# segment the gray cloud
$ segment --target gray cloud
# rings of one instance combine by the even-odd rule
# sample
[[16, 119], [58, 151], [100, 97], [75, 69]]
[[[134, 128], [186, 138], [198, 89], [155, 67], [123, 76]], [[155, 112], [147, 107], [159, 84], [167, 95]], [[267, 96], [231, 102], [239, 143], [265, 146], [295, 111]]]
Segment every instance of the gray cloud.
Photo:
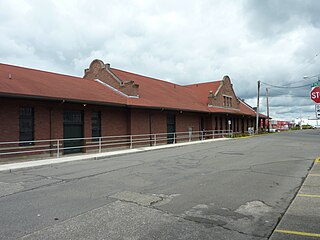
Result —
[[248, 0], [245, 4], [247, 10], [248, 16], [247, 21], [249, 25], [253, 28], [254, 32], [264, 38], [270, 39], [271, 36], [278, 37], [286, 33], [293, 31], [298, 28], [311, 26], [319, 29], [320, 25], [319, 13], [320, 7], [320, 2], [315, 0], [268, 0], [264, 1]]
[[[255, 1], [251, 0], [233, 1], [208, 1], [149, 1], [137, 0], [133, 1], [71, 0], [66, 1], [14, 0], [5, 0], [0, 2], [0, 12], [1, 30], [0, 41], [5, 44], [0, 44], [0, 61], [6, 63], [80, 76], [93, 59], [98, 58], [110, 63], [114, 67], [182, 84], [218, 80], [226, 74], [230, 76], [238, 96], [245, 99], [251, 105], [256, 105], [257, 80], [276, 85], [300, 86], [315, 81], [316, 79], [303, 80], [303, 76], [318, 74], [320, 61], [318, 39], [320, 39], [320, 19], [318, 15], [320, 8], [320, 2], [316, 0]], [[275, 118], [290, 119], [302, 114], [311, 114], [312, 102], [308, 99], [309, 87], [298, 89], [286, 89], [270, 88], [271, 115]], [[261, 109], [265, 112], [265, 103], [261, 102]], [[266, 86], [262, 85], [262, 96]]]

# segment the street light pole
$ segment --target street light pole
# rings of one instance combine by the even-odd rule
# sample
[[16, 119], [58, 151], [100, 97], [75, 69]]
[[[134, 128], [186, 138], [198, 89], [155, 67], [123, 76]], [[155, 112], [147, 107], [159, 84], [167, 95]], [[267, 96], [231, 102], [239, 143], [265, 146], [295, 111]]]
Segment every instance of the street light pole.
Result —
[[260, 90], [260, 80], [258, 80], [258, 89], [257, 98], [257, 102], [256, 117], [256, 134], [260, 133], [259, 132], [259, 106]]
[[268, 127], [268, 134], [270, 131], [270, 125], [269, 112], [269, 108], [268, 93], [268, 88], [266, 88], [266, 97], [267, 109], [267, 113]]

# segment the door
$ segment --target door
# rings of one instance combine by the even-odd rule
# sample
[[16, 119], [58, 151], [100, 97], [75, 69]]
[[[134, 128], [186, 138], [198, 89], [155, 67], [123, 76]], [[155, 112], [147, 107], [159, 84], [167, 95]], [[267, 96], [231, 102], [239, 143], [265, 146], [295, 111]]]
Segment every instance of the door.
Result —
[[[79, 110], [65, 110], [64, 113], [64, 149], [65, 147], [64, 152], [65, 154], [82, 152], [83, 148], [83, 139], [78, 139], [84, 137], [83, 124], [83, 112]], [[69, 139], [71, 140], [66, 140]]]
[[175, 115], [173, 114], [168, 114], [167, 117], [167, 143], [170, 144], [174, 143], [175, 141], [175, 134], [174, 134], [176, 131], [176, 122]]
[[204, 131], [205, 129], [205, 121], [204, 117], [201, 117], [200, 120], [200, 131]]
[[245, 122], [243, 117], [242, 119], [241, 132], [244, 133], [245, 131]]

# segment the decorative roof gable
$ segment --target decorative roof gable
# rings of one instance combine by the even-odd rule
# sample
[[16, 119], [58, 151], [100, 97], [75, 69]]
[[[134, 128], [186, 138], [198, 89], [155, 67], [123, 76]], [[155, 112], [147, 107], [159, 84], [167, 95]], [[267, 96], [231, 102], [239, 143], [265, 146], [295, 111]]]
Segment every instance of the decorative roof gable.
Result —
[[208, 106], [211, 107], [211, 106], [218, 107], [222, 107], [236, 109], [240, 109], [240, 103], [233, 89], [233, 85], [231, 83], [229, 76], [224, 76], [222, 82], [221, 80], [219, 87], [214, 93], [211, 89], [208, 94]]
[[87, 79], [98, 80], [111, 87], [112, 88], [117, 90], [129, 97], [139, 97], [139, 85], [135, 83], [135, 82], [131, 80], [123, 81], [116, 76], [110, 69], [110, 64], [104, 64], [103, 61], [97, 59], [92, 61], [88, 69], [85, 69], [84, 79], [85, 78]]

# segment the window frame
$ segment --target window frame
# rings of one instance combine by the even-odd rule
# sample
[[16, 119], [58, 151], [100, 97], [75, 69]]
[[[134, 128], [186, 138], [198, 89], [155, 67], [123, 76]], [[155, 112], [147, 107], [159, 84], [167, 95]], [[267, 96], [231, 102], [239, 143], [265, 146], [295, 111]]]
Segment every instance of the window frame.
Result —
[[[34, 145], [35, 128], [34, 109], [33, 107], [20, 107], [19, 110], [19, 146], [27, 146]], [[29, 112], [28, 114], [26, 113]]]
[[223, 98], [223, 106], [226, 107], [232, 107], [232, 98], [233, 97], [224, 95]]

